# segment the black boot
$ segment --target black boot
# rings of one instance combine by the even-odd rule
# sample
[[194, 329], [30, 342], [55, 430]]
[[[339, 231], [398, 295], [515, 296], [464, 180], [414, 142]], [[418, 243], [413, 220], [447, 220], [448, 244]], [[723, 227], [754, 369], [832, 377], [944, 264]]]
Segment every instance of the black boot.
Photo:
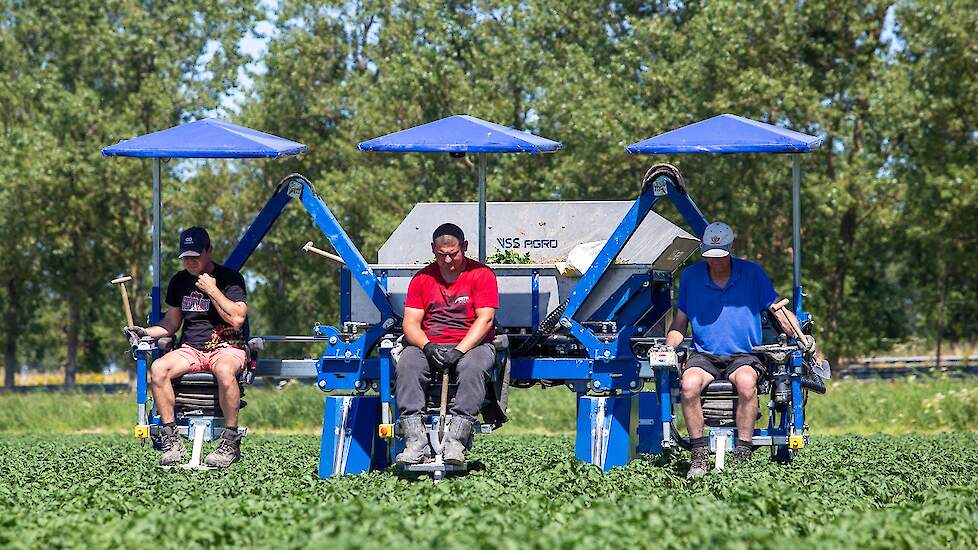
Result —
[[753, 447], [751, 443], [738, 440], [735, 445], [735, 448], [731, 454], [731, 459], [729, 465], [731, 469], [748, 462], [751, 458], [753, 453]]

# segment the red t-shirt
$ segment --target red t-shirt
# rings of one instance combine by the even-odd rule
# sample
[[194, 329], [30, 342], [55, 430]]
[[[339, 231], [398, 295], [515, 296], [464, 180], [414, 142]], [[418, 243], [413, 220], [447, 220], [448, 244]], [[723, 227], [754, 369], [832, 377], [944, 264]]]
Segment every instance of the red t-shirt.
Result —
[[[432, 263], [415, 274], [410, 282], [404, 306], [425, 311], [421, 327], [428, 339], [437, 344], [456, 344], [462, 341], [475, 320], [477, 308], [499, 308], [497, 280], [493, 272], [488, 266], [467, 258], [462, 272], [454, 283], [448, 284], [442, 277], [437, 264]], [[490, 329], [484, 342], [492, 342], [495, 333]]]

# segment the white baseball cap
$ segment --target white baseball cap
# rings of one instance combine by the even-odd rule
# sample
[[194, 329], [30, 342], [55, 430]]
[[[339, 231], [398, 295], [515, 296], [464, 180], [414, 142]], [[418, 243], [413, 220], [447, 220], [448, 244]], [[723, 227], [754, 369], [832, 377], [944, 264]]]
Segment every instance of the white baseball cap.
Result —
[[709, 258], [720, 258], [729, 256], [734, 238], [734, 234], [730, 226], [722, 222], [713, 222], [705, 229], [700, 247], [702, 256]]

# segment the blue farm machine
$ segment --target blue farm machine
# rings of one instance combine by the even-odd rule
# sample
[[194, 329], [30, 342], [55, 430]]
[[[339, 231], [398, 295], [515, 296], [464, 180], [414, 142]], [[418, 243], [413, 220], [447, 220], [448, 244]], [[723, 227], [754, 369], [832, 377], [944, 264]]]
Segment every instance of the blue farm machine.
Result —
[[[672, 310], [674, 278], [696, 248], [709, 221], [694, 201], [683, 175], [674, 166], [659, 163], [647, 171], [638, 194], [632, 201], [486, 202], [482, 192], [478, 203], [422, 203], [415, 206], [379, 250], [377, 263], [367, 262], [311, 181], [296, 173], [285, 177], [224, 263], [240, 270], [287, 206], [297, 201], [312, 217], [333, 254], [306, 242], [304, 249], [334, 262], [340, 269], [339, 322], [334, 326], [314, 326], [311, 334], [299, 336], [252, 336], [249, 343], [254, 369], [248, 375], [278, 377], [315, 377], [317, 388], [326, 392], [318, 473], [323, 478], [387, 468], [402, 442], [396, 428], [397, 406], [392, 383], [402, 335], [401, 318], [409, 278], [430, 258], [430, 234], [435, 227], [448, 221], [479, 237], [481, 258], [489, 247], [518, 253], [527, 264], [491, 264], [499, 283], [500, 305], [496, 318], [497, 368], [487, 386], [487, 402], [478, 432], [489, 432], [505, 423], [508, 388], [564, 387], [577, 398], [575, 457], [605, 470], [624, 465], [639, 454], [671, 454], [689, 445], [676, 428], [681, 358], [665, 346], [665, 333]], [[765, 344], [754, 350], [765, 359], [767, 372], [758, 391], [769, 395], [766, 423], [751, 434], [754, 447], [769, 447], [773, 461], [788, 462], [808, 441], [805, 407], [808, 391], [825, 391], [819, 379], [830, 374], [792, 335], [767, 330]], [[691, 137], [665, 134], [630, 147], [631, 153], [748, 152], [803, 153], [819, 143], [810, 139], [805, 148], [759, 149], [755, 149], [721, 150], [729, 128], [695, 128], [700, 147], [684, 151]], [[717, 406], [706, 407], [711, 446], [718, 454], [718, 463], [735, 438], [732, 401], [738, 396], [729, 382], [716, 380], [704, 391], [704, 399]], [[150, 437], [158, 430], [159, 419], [147, 405], [146, 376], [149, 363], [160, 351], [155, 341], [133, 341], [139, 383], [137, 436]], [[795, 153], [795, 279], [791, 306], [799, 320], [798, 332], [811, 334], [812, 320], [802, 309], [798, 191], [801, 170]], [[188, 437], [195, 438], [195, 457], [202, 441], [216, 437], [223, 425], [213, 410], [189, 410], [177, 417]], [[279, 341], [314, 342], [323, 346], [321, 356], [302, 359], [258, 358]], [[445, 417], [437, 395], [449, 389], [434, 383], [427, 423], [432, 444], [437, 453]], [[566, 264], [572, 250], [587, 242], [595, 249], [590, 263], [577, 272]], [[405, 469], [432, 473], [437, 480], [453, 470], [466, 468], [441, 463], [436, 461]], [[663, 199], [672, 202], [686, 230], [652, 211]], [[666, 137], [680, 141], [666, 150], [651, 141]], [[153, 314], [159, 319], [159, 284], [157, 279]], [[705, 122], [731, 123], [728, 114]], [[480, 175], [484, 174], [485, 156], [480, 152]], [[703, 134], [722, 145], [705, 144]]]

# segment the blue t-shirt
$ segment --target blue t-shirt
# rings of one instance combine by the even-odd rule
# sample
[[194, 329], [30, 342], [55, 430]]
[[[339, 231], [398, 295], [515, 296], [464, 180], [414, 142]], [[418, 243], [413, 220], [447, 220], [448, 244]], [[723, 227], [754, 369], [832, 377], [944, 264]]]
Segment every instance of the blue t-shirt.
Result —
[[685, 269], [682, 275], [676, 307], [687, 315], [692, 327], [694, 349], [699, 352], [721, 355], [731, 355], [739, 353], [751, 353], [753, 346], [762, 344], [761, 312], [767, 309], [778, 297], [766, 272], [756, 263], [732, 257], [731, 275], [724, 288], [719, 288], [710, 277], [706, 260]]

